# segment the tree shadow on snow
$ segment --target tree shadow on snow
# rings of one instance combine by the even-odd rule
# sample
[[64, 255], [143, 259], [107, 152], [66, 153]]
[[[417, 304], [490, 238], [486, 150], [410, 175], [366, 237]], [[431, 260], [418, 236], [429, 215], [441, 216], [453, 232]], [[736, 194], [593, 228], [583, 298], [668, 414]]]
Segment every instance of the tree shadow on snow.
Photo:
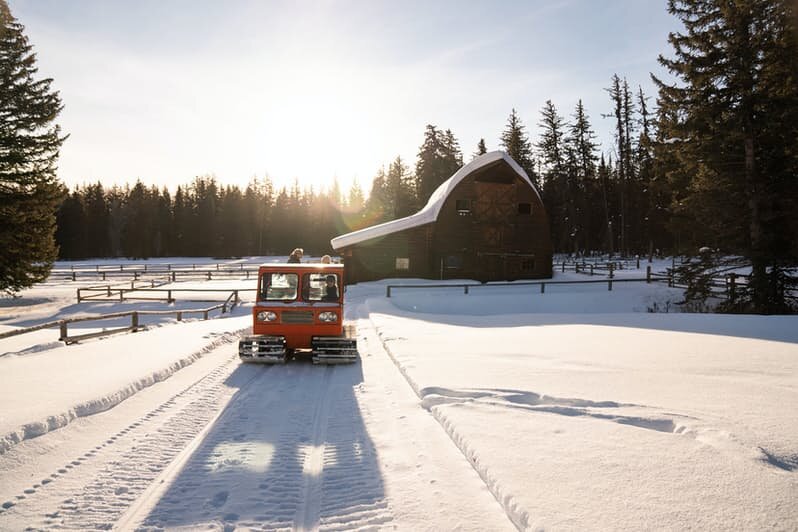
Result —
[[[622, 313], [578, 313], [579, 309], [575, 308], [574, 313], [518, 312], [485, 306], [480, 307], [483, 312], [479, 315], [462, 313], [462, 306], [453, 301], [448, 312], [444, 313], [437, 310], [430, 312], [422, 305], [411, 306], [406, 301], [399, 306], [374, 306], [380, 311], [408, 318], [449, 325], [478, 328], [517, 327], [563, 325], [587, 325], [630, 328], [727, 336], [792, 343], [798, 343], [798, 316], [782, 315], [769, 316], [749, 315], [626, 312]], [[442, 305], [439, 298], [436, 305]]]

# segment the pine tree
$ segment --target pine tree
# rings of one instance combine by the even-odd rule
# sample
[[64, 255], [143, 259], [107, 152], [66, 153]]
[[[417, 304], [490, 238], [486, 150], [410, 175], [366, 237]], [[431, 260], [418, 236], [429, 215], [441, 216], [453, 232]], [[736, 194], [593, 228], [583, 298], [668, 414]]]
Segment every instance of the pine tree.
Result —
[[500, 140], [500, 144], [506, 151], [519, 165], [525, 171], [536, 188], [540, 185], [535, 169], [535, 162], [533, 158], [532, 147], [524, 126], [518, 116], [515, 109], [512, 109], [511, 114], [508, 119], [506, 127], [501, 136]]
[[570, 235], [573, 231], [574, 216], [573, 207], [573, 199], [565, 170], [565, 158], [563, 140], [565, 125], [563, 118], [559, 115], [553, 103], [548, 99], [540, 113], [541, 117], [539, 124], [541, 130], [540, 139], [536, 146], [542, 163], [543, 196], [551, 222], [551, 232], [553, 239], [554, 249], [560, 251], [570, 250]]
[[624, 89], [627, 81], [622, 82], [618, 75], [614, 74], [611, 81], [611, 85], [607, 90], [614, 105], [613, 113], [611, 116], [615, 118], [615, 134], [617, 162], [616, 167], [618, 199], [618, 216], [616, 228], [619, 239], [619, 250], [622, 254], [627, 252], [626, 229], [627, 222], [628, 180], [631, 173], [629, 166], [630, 157], [627, 152], [628, 146], [627, 138], [628, 132], [625, 127], [627, 120], [626, 93]]
[[594, 226], [594, 221], [600, 219], [600, 211], [596, 207], [600, 205], [599, 196], [600, 192], [596, 179], [596, 166], [598, 145], [595, 141], [595, 136], [581, 100], [578, 100], [573, 116], [573, 121], [569, 127], [565, 140], [566, 147], [574, 157], [574, 171], [575, 181], [578, 191], [578, 196], [575, 200], [578, 217], [576, 222], [580, 232], [582, 248], [589, 251], [595, 249], [596, 236]]
[[98, 182], [85, 188], [83, 193], [85, 206], [87, 241], [88, 247], [87, 251], [89, 257], [108, 257], [110, 250], [108, 234], [109, 212], [104, 189], [101, 183]]
[[373, 179], [369, 196], [366, 203], [365, 214], [362, 220], [359, 228], [384, 222], [392, 219], [392, 215], [389, 211], [390, 200], [386, 182], [386, 172], [384, 167], [381, 167]]
[[462, 153], [458, 142], [450, 129], [442, 132], [433, 125], [426, 125], [424, 143], [419, 149], [415, 171], [415, 195], [417, 196], [416, 207], [423, 206], [438, 186], [455, 174], [463, 164]]
[[0, 0], [0, 138], [0, 291], [12, 294], [46, 278], [57, 255], [55, 237], [56, 212], [63, 193], [55, 174], [59, 149], [65, 138], [54, 121], [63, 108], [58, 92], [51, 89], [52, 79], [37, 79], [36, 57], [21, 25], [13, 17], [5, 0]]
[[785, 296], [785, 285], [790, 282], [784, 267], [796, 262], [795, 206], [798, 193], [795, 176], [798, 169], [798, 45], [798, 8], [791, 0], [669, 0], [669, 11], [685, 25], [684, 33], [671, 33], [669, 40], [674, 50], [674, 58], [660, 57], [660, 62], [678, 78], [673, 85], [654, 78], [658, 86], [663, 141], [656, 147], [663, 158], [675, 158], [680, 165], [668, 175], [672, 182], [687, 185], [678, 194], [685, 213], [713, 241], [702, 244], [742, 253], [750, 263], [752, 271], [748, 297], [741, 298], [741, 310], [766, 313], [783, 311], [788, 305]]
[[360, 212], [364, 208], [365, 202], [363, 191], [357, 179], [355, 179], [352, 184], [347, 199], [347, 207], [350, 212]]
[[122, 232], [122, 245], [125, 256], [132, 258], [148, 258], [152, 256], [152, 238], [154, 226], [154, 212], [150, 198], [150, 191], [138, 179], [134, 186], [128, 192], [125, 204], [126, 215], [124, 228]]
[[407, 166], [401, 158], [397, 157], [390, 165], [385, 177], [385, 184], [387, 200], [386, 209], [390, 219], [397, 219], [412, 214], [416, 209], [416, 204], [413, 187], [412, 177]]
[[55, 236], [59, 249], [59, 258], [71, 260], [87, 258], [87, 234], [86, 211], [82, 195], [77, 188], [63, 200], [58, 209], [56, 218], [57, 226]]
[[439, 159], [442, 148], [441, 132], [434, 125], [428, 124], [425, 130], [424, 140], [420, 148], [417, 157], [415, 172], [415, 179], [416, 193], [419, 205], [424, 205], [432, 193], [447, 177], [443, 174]]
[[458, 171], [463, 165], [463, 158], [461, 149], [458, 141], [450, 129], [447, 129], [444, 134], [442, 147], [443, 151], [442, 156], [442, 161], [444, 168], [444, 173], [446, 177], [444, 181], [448, 179]]

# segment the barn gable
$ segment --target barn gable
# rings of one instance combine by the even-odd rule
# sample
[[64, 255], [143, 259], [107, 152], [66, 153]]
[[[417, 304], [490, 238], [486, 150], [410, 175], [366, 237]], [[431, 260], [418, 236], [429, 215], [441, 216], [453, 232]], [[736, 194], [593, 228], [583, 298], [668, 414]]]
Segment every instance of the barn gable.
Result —
[[395, 277], [417, 277], [435, 279], [454, 278], [487, 280], [498, 280], [551, 277], [551, 248], [548, 221], [540, 196], [523, 169], [506, 153], [497, 151], [479, 156], [463, 167], [434, 191], [424, 208], [410, 216], [363, 229], [334, 238], [331, 242], [334, 249], [343, 256], [347, 265], [348, 282]]

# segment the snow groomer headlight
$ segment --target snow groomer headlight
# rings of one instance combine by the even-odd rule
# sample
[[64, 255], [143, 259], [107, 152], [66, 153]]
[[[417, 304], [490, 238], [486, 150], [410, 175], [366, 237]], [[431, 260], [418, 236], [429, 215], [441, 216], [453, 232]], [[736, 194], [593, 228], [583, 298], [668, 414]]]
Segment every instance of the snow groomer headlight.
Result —
[[327, 312], [321, 312], [318, 316], [319, 321], [329, 323], [336, 322], [338, 318], [337, 313], [333, 312], [325, 311]]
[[269, 311], [262, 311], [257, 313], [257, 317], [258, 321], [265, 322], [276, 321], [277, 317], [276, 313]]

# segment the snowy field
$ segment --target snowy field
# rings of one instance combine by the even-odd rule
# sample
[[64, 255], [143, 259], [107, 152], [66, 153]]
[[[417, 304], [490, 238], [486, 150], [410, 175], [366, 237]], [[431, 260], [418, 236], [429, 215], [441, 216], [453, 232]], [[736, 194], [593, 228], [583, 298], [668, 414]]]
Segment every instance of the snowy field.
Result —
[[[797, 530], [798, 520], [798, 316], [732, 316], [678, 313], [679, 291], [660, 284], [615, 282], [610, 292], [604, 284], [524, 286], [417, 289], [394, 288], [387, 299], [386, 285], [424, 283], [420, 279], [361, 283], [346, 291], [347, 319], [358, 325], [359, 364], [323, 368], [299, 361], [275, 368], [241, 364], [236, 354], [236, 338], [250, 326], [251, 292], [241, 291], [245, 304], [205, 322], [193, 314], [178, 322], [174, 315], [142, 316], [143, 330], [63, 345], [56, 327], [0, 340], [0, 530], [48, 529], [193, 530], [515, 530]], [[226, 300], [230, 291], [255, 288], [253, 278], [177, 282], [162, 287], [208, 289], [176, 295], [176, 302], [99, 300], [76, 303], [76, 288], [101, 284], [98, 280], [55, 277], [12, 300], [0, 300], [0, 333], [65, 318], [131, 310], [175, 310], [202, 307]], [[126, 326], [127, 319], [72, 324], [79, 333]], [[217, 264], [212, 259], [160, 259], [149, 263]], [[645, 277], [645, 270], [616, 271], [616, 279]], [[586, 274], [556, 273], [554, 280], [588, 280]], [[284, 261], [284, 257], [228, 261], [232, 264]], [[670, 263], [654, 263], [655, 272]]]

